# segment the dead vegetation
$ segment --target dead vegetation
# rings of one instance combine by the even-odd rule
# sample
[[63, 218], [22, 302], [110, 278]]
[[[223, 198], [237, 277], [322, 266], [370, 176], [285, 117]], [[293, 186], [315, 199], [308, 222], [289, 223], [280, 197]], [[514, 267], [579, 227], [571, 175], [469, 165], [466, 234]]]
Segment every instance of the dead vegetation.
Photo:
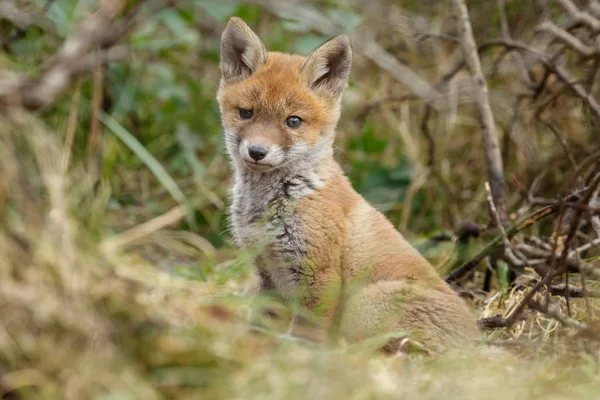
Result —
[[[315, 3], [294, 4], [280, 1], [232, 2], [232, 12], [262, 15], [256, 29], [280, 35], [282, 19], [302, 37], [349, 31], [358, 53], [347, 95], [338, 143], [341, 159], [355, 183], [422, 250], [474, 308], [490, 340], [515, 351], [516, 359], [492, 361], [469, 355], [436, 359], [377, 357], [365, 348], [315, 346], [272, 332], [251, 332], [243, 321], [250, 301], [239, 294], [250, 266], [248, 255], [238, 254], [223, 236], [228, 169], [219, 141], [218, 123], [201, 144], [176, 125], [202, 110], [204, 120], [214, 119], [209, 109], [219, 71], [208, 60], [223, 22], [194, 2], [100, 2], [91, 9], [78, 3], [79, 16], [67, 34], [56, 25], [59, 2], [4, 2], [0, 7], [3, 55], [0, 64], [0, 213], [2, 217], [0, 275], [0, 392], [6, 398], [290, 398], [311, 396], [319, 398], [479, 398], [595, 398], [598, 394], [600, 266], [600, 104], [600, 6], [597, 1], [486, 2], [477, 5], [457, 0], [455, 10], [447, 4], [407, 4], [403, 9], [381, 0], [366, 8], [355, 25], [347, 23], [363, 6], [348, 1], [328, 7]], [[122, 111], [116, 87], [127, 85], [111, 67], [130, 62], [134, 77], [140, 65], [158, 60], [189, 73], [188, 86], [202, 80], [209, 89], [195, 89], [190, 115], [164, 112], [164, 102], [138, 100], [140, 110]], [[139, 33], [166, 9], [178, 11], [201, 39], [202, 60], [185, 52], [147, 51], [155, 43]], [[161, 150], [175, 146], [188, 164], [186, 173], [176, 174], [176, 162]], [[41, 58], [21, 49], [41, 36], [45, 54]], [[178, 135], [148, 134], [161, 121]], [[172, 14], [166, 25], [176, 31]], [[154, 34], [171, 38], [157, 27]], [[131, 196], [136, 201], [113, 200]]]

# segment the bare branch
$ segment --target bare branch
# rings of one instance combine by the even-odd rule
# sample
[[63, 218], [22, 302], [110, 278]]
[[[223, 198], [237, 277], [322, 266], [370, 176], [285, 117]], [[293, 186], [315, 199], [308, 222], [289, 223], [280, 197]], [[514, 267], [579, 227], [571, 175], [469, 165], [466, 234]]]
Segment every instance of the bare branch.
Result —
[[[455, 270], [446, 278], [446, 282], [451, 283], [456, 281], [475, 268], [476, 268], [483, 259], [501, 249], [504, 242], [504, 235], [499, 235], [494, 239], [475, 256], [469, 261], [465, 263]], [[529, 227], [548, 216], [554, 213], [558, 210], [558, 206], [547, 206], [528, 215], [522, 219], [512, 227], [506, 231], [506, 237], [510, 239], [519, 232]]]
[[584, 88], [578, 82], [567, 70], [557, 65], [549, 58], [545, 55], [521, 42], [512, 40], [511, 41], [501, 40], [493, 40], [482, 44], [479, 48], [479, 51], [487, 50], [488, 48], [500, 46], [513, 50], [526, 52], [536, 57], [547, 69], [553, 73], [562, 81], [569, 86], [572, 92], [587, 104], [598, 120], [600, 120], [600, 104], [596, 98], [591, 94], [586, 92]]
[[598, 20], [588, 13], [580, 11], [574, 3], [570, 0], [557, 0], [557, 2], [569, 15], [571, 19], [574, 23], [578, 23], [584, 25], [590, 29], [594, 33], [600, 32], [600, 21]]
[[464, 0], [453, 0], [459, 19], [459, 25], [461, 41], [461, 46], [465, 60], [472, 77], [474, 90], [474, 95], [482, 131], [483, 143], [487, 164], [488, 179], [490, 183], [492, 195], [502, 225], [507, 220], [506, 213], [506, 205], [504, 183], [504, 176], [502, 158], [493, 115], [489, 101], [487, 84], [481, 66], [466, 4]]
[[545, 315], [556, 320], [565, 326], [569, 328], [573, 328], [583, 330], [588, 328], [587, 324], [582, 323], [571, 318], [561, 313], [559, 307], [555, 305], [549, 304], [542, 304], [534, 299], [530, 299], [528, 303], [531, 308], [535, 309]]
[[11, 76], [4, 72], [0, 78], [5, 83], [0, 91], [0, 105], [17, 104], [29, 109], [39, 109], [51, 104], [70, 86], [74, 77], [85, 68], [88, 53], [97, 48], [104, 42], [107, 37], [113, 35], [112, 21], [119, 14], [126, 4], [124, 0], [118, 1], [101, 1], [98, 10], [81, 23], [73, 36], [66, 39], [60, 49], [49, 61], [44, 67], [40, 77], [36, 79], [32, 79], [21, 76]]
[[[585, 191], [591, 189], [587, 186], [585, 189], [573, 193], [569, 195], [561, 201], [553, 202], [549, 205], [533, 212], [522, 218], [510, 228], [506, 230], [506, 236], [509, 240], [518, 233], [531, 226], [550, 215], [558, 212], [561, 207], [565, 207], [565, 204], [569, 204], [581, 199], [582, 195]], [[476, 255], [469, 261], [465, 263], [455, 270], [446, 278], [446, 282], [451, 283], [456, 281], [478, 266], [482, 260], [501, 249], [505, 239], [505, 235], [499, 235], [490, 242]], [[588, 265], [581, 263], [581, 267], [575, 260], [567, 259], [573, 264], [574, 268], [585, 269], [585, 272], [595, 276], [599, 276], [600, 272]], [[540, 256], [545, 257], [549, 253], [545, 253]], [[553, 252], [550, 250], [550, 257]], [[589, 202], [589, 197], [585, 202]], [[520, 244], [518, 249], [522, 249]]]
[[537, 27], [538, 31], [546, 32], [550, 34], [562, 43], [576, 51], [585, 58], [591, 58], [600, 55], [600, 48], [594, 48], [585, 44], [575, 36], [568, 32], [560, 28], [550, 21], [546, 21]]
[[550, 294], [556, 296], [568, 296], [572, 298], [582, 298], [586, 297], [593, 298], [600, 298], [600, 292], [592, 291], [584, 291], [582, 287], [569, 286], [565, 285], [550, 285]]
[[[377, 43], [362, 32], [349, 32], [354, 48], [398, 81], [408, 87], [411, 91], [433, 107], [437, 108], [436, 100], [440, 98], [440, 93], [416, 72], [404, 64]], [[345, 29], [318, 11], [302, 3], [284, 2], [277, 0], [247, 0], [248, 3], [256, 3], [262, 5], [281, 17], [301, 22], [318, 32], [328, 35], [335, 35], [340, 33]]]

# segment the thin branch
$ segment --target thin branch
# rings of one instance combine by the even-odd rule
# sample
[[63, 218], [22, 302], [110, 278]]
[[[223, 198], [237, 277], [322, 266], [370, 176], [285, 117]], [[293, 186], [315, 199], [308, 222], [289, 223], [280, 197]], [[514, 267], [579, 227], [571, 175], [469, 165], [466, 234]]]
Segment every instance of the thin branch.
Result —
[[582, 298], [586, 297], [593, 298], [600, 298], [600, 292], [594, 291], [584, 291], [582, 287], [569, 286], [565, 285], [550, 285], [550, 294], [556, 296], [564, 296], [562, 297], [568, 296], [572, 298]]
[[566, 327], [571, 328], [582, 330], [586, 330], [588, 328], [587, 324], [582, 323], [562, 314], [557, 306], [549, 304], [543, 304], [533, 299], [529, 299], [528, 303], [530, 307], [546, 315], [551, 318], [556, 320]]
[[490, 183], [492, 196], [498, 213], [501, 225], [507, 220], [503, 163], [493, 115], [489, 100], [487, 83], [484, 76], [471, 26], [467, 5], [464, 0], [453, 0], [459, 19], [459, 25], [461, 41], [461, 46], [465, 60], [472, 77], [475, 101], [478, 110], [487, 165], [488, 179]]
[[580, 11], [574, 3], [570, 0], [557, 0], [557, 2], [569, 15], [573, 23], [581, 24], [586, 26], [594, 33], [600, 32], [600, 21], [595, 18], [589, 13]]
[[[564, 205], [581, 199], [581, 195], [583, 191], [578, 191], [571, 194], [561, 201], [553, 202], [549, 205], [533, 212], [522, 218], [510, 228], [506, 230], [506, 236], [509, 240], [518, 233], [531, 226], [550, 215], [556, 213]], [[446, 278], [446, 282], [451, 283], [456, 281], [475, 268], [486, 257], [501, 249], [504, 242], [504, 235], [499, 235], [490, 242], [476, 255], [469, 261], [465, 263], [456, 269]], [[583, 189], [588, 191], [589, 188]]]
[[[499, 235], [489, 243], [473, 258], [456, 269], [446, 278], [446, 282], [451, 283], [456, 281], [472, 270], [486, 257], [501, 249], [504, 242], [504, 235]], [[510, 239], [519, 232], [529, 227], [548, 216], [554, 213], [558, 210], [558, 206], [547, 206], [532, 213], [523, 218], [516, 224], [512, 227], [506, 230], [506, 237]]]
[[519, 41], [494, 40], [484, 43], [479, 47], [481, 51], [497, 46], [505, 47], [512, 50], [526, 52], [536, 57], [549, 71], [553, 73], [562, 81], [567, 84], [573, 93], [586, 103], [598, 120], [600, 120], [600, 104], [596, 98], [591, 94], [586, 92], [584, 88], [578, 82], [568, 71], [552, 62], [547, 56]]
[[[348, 33], [352, 41], [354, 50], [362, 54], [395, 79], [410, 89], [412, 93], [418, 96], [433, 107], [437, 108], [437, 101], [441, 96], [437, 89], [431, 85], [416, 72], [403, 63], [363, 32], [354, 31]], [[262, 5], [275, 14], [283, 18], [298, 21], [320, 33], [331, 36], [344, 32], [345, 28], [317, 10], [302, 3], [285, 2], [278, 0], [246, 0], [247, 3], [253, 3]]]
[[0, 105], [20, 105], [29, 109], [39, 109], [53, 103], [71, 84], [74, 77], [84, 69], [86, 57], [92, 50], [101, 46], [107, 37], [114, 34], [112, 23], [113, 19], [119, 14], [126, 4], [124, 0], [118, 1], [102, 1], [97, 11], [83, 21], [76, 30], [74, 35], [66, 39], [59, 50], [44, 67], [40, 77], [35, 79], [19, 77], [10, 80], [4, 77], [5, 82], [9, 84], [0, 89]]
[[[560, 262], [559, 266], [563, 266], [566, 271], [566, 264], [569, 254], [569, 250], [571, 243], [575, 237], [575, 234], [579, 227], [579, 223], [584, 213], [583, 209], [575, 209], [574, 216], [568, 231], [567, 236], [564, 242], [564, 247], [561, 256], [559, 260]], [[582, 204], [588, 205], [597, 188], [600, 186], [600, 173], [598, 173], [591, 181], [588, 187], [584, 193], [583, 199], [581, 201]]]
[[[563, 206], [566, 208], [580, 209], [585, 211], [593, 215], [600, 215], [600, 208], [592, 207], [588, 205], [575, 202], [568, 201], [563, 203]], [[532, 205], [544, 206], [551, 205], [560, 205], [560, 201], [552, 200], [548, 200], [536, 198], [532, 198], [529, 200]]]
[[574, 156], [570, 149], [567, 141], [553, 125], [542, 118], [538, 115], [538, 120], [543, 124], [552, 132], [562, 148], [573, 169], [576, 170], [578, 166]]
[[536, 29], [540, 31], [548, 33], [564, 44], [577, 52], [585, 58], [591, 58], [600, 55], [600, 48], [595, 48], [585, 44], [575, 36], [560, 28], [550, 21], [546, 21], [538, 26]]

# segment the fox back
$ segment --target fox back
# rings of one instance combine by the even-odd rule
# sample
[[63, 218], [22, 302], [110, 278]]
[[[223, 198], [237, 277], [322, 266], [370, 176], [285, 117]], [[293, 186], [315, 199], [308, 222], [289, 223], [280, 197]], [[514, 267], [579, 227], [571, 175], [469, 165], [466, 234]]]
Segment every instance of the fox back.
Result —
[[[233, 235], [239, 247], [262, 246], [256, 258], [258, 293], [274, 293], [284, 301], [298, 305], [303, 311], [294, 320], [291, 332], [316, 341], [336, 337], [355, 342], [394, 332], [406, 332], [412, 341], [434, 353], [466, 346], [480, 337], [475, 321], [466, 305], [437, 274], [430, 264], [401, 236], [383, 215], [365, 201], [352, 187], [333, 157], [335, 130], [340, 117], [341, 97], [350, 73], [352, 51], [349, 39], [344, 34], [327, 41], [306, 57], [268, 51], [253, 31], [240, 18], [231, 18], [222, 36], [220, 65], [222, 76], [217, 97], [220, 108], [227, 150], [235, 173], [230, 214]], [[401, 350], [406, 340], [392, 340], [385, 344], [384, 349], [391, 352]]]

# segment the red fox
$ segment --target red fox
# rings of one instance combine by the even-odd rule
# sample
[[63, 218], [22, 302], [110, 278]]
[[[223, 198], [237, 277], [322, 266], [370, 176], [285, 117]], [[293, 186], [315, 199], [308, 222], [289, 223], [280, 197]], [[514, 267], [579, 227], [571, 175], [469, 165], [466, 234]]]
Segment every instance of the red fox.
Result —
[[[238, 246], [248, 248], [262, 241], [264, 245], [255, 259], [258, 281], [258, 293], [274, 292], [287, 303], [299, 305], [314, 318], [296, 318], [291, 329], [292, 334], [322, 342], [335, 336], [353, 344], [382, 335], [403, 333], [432, 353], [464, 348], [482, 338], [474, 317], [464, 302], [439, 276], [432, 266], [403, 237], [383, 215], [365, 201], [354, 189], [333, 156], [335, 132], [340, 115], [342, 91], [347, 84], [351, 67], [352, 51], [348, 36], [341, 35], [327, 41], [306, 57], [267, 51], [260, 39], [240, 18], [232, 17], [222, 34], [220, 67], [222, 75], [217, 96], [220, 109], [227, 151], [234, 171], [230, 219], [233, 236]], [[395, 338], [384, 343], [382, 350], [392, 353], [403, 351], [406, 340]]]

